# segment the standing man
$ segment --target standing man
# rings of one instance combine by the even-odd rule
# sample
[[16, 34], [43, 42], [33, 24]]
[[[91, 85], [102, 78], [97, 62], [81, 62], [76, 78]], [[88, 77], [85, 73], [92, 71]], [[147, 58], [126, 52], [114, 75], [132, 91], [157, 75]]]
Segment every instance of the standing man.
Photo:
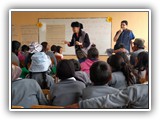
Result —
[[119, 27], [121, 27], [119, 31], [118, 30], [114, 38], [114, 42], [116, 42], [115, 47], [114, 45], [114, 50], [118, 49], [120, 44], [123, 44], [128, 51], [130, 52], [130, 45], [132, 48], [132, 41], [135, 37], [132, 31], [127, 28], [128, 26], [128, 21], [125, 20], [121, 21], [121, 26]]

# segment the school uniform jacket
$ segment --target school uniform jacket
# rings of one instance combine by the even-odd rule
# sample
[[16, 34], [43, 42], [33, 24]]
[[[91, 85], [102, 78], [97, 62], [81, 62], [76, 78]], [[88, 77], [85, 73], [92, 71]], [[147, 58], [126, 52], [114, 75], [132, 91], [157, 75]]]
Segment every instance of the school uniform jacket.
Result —
[[[42, 73], [32, 73], [32, 79], [36, 80], [42, 89], [42, 85], [43, 79]], [[47, 87], [50, 89], [54, 84], [54, 80], [53, 77], [49, 76], [51, 75], [46, 74]], [[28, 77], [29, 77], [29, 76], [28, 75]]]
[[29, 108], [33, 105], [37, 105], [41, 104], [43, 105], [47, 105], [48, 103], [39, 85], [35, 80], [31, 79], [20, 79], [12, 81], [11, 97], [11, 101], [12, 105], [23, 106], [25, 108]]
[[127, 87], [126, 89], [120, 91], [119, 93], [115, 94], [110, 94], [106, 96], [94, 98], [89, 99], [81, 101], [79, 103], [80, 108], [127, 108], [133, 108], [131, 109], [137, 108], [135, 109], [142, 108], [147, 108], [149, 107], [148, 103], [149, 101], [148, 84], [135, 84], [135, 85]]
[[117, 89], [123, 89], [127, 87], [128, 86], [126, 80], [124, 79], [126, 79], [124, 75], [121, 71], [117, 71], [119, 72], [113, 72], [112, 74], [112, 78], [108, 83], [108, 85]]
[[113, 94], [119, 92], [119, 90], [112, 87], [110, 87], [107, 85], [103, 85], [101, 86], [88, 86], [87, 88], [83, 89], [83, 93], [82, 98], [83, 100], [92, 98], [97, 97], [103, 96], [109, 94]]
[[53, 85], [53, 87], [51, 89], [51, 95], [52, 101], [52, 105], [61, 106], [71, 105], [71, 104], [79, 102], [81, 99], [82, 94], [82, 90], [85, 88], [85, 84], [82, 82], [74, 80], [76, 79], [72, 77], [72, 78], [67, 79], [59, 82], [59, 83]]
[[85, 83], [85, 85], [91, 84], [91, 81], [88, 75], [86, 75], [88, 74], [82, 71], [75, 71], [75, 75], [76, 79]]

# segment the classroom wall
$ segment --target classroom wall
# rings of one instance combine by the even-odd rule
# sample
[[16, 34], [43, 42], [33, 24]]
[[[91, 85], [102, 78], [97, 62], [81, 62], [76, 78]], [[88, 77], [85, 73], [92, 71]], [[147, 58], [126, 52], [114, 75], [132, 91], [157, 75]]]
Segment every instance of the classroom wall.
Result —
[[[25, 25], [32, 24], [30, 25], [37, 24], [39, 18], [80, 18], [99, 17], [112, 17], [112, 47], [114, 46], [115, 42], [113, 42], [113, 38], [115, 34], [120, 28], [120, 22], [123, 20], [127, 20], [129, 23], [128, 27], [132, 30], [136, 37], [137, 38], [141, 38], [145, 39], [145, 45], [147, 50], [148, 48], [148, 12], [14, 12], [16, 11], [12, 12], [12, 25]], [[100, 59], [106, 61], [107, 57], [105, 56], [100, 56]], [[67, 58], [73, 58], [73, 56], [64, 56]]]

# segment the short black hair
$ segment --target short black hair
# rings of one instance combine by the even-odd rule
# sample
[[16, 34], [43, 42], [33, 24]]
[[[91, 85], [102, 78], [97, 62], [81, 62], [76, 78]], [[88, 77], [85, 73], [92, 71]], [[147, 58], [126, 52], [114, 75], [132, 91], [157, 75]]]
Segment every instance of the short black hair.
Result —
[[75, 68], [73, 62], [69, 60], [63, 59], [65, 60], [60, 60], [62, 61], [58, 62], [57, 67], [57, 73], [56, 74], [59, 79], [64, 80], [68, 78], [76, 76], [75, 75]]
[[120, 22], [122, 23], [126, 23], [124, 24], [128, 25], [128, 21], [127, 20], [123, 20], [123, 21]]
[[142, 71], [147, 69], [149, 64], [149, 56], [148, 52], [143, 51], [145, 52], [140, 52], [137, 57], [138, 61], [136, 66], [134, 67], [137, 69], [139, 70], [137, 71]]
[[29, 46], [25, 45], [24, 44], [21, 48], [21, 51], [25, 52], [23, 51], [29, 51]]
[[78, 22], [79, 21], [76, 21], [71, 23], [71, 27], [80, 27], [80, 29], [83, 29], [83, 24]]
[[42, 51], [45, 51], [47, 48], [48, 42], [42, 42], [41, 44], [43, 47]]
[[110, 67], [106, 62], [102, 61], [98, 61], [98, 62], [93, 63], [90, 69], [90, 77], [91, 81], [95, 84], [93, 85], [104, 85], [110, 81], [111, 79], [111, 71]]
[[56, 46], [56, 52], [60, 53], [60, 49], [63, 47], [60, 46]]
[[90, 49], [88, 50], [87, 55], [88, 59], [97, 59], [99, 55], [99, 52], [95, 45], [92, 45]]
[[57, 47], [56, 45], [52, 45], [51, 47], [51, 51], [56, 52], [57, 50], [56, 46]]
[[125, 45], [122, 43], [118, 44], [117, 43], [114, 47], [114, 50], [117, 50], [121, 48], [125, 48]]
[[22, 44], [18, 41], [14, 40], [13, 42], [12, 40], [12, 52], [16, 53], [19, 49], [21, 45]]
[[78, 60], [74, 59], [69, 59], [73, 62], [75, 69], [75, 71], [80, 71], [81, 70], [80, 63], [79, 64]]

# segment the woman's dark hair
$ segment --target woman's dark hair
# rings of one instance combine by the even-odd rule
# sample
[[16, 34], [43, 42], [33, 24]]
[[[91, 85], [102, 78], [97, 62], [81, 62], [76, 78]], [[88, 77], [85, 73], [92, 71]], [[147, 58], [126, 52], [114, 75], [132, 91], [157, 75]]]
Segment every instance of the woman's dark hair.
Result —
[[100, 56], [99, 55], [98, 49], [97, 49], [95, 44], [92, 44], [90, 49], [88, 50], [87, 55], [88, 59], [92, 59], [90, 60], [94, 59], [96, 59]]
[[18, 51], [21, 45], [21, 43], [17, 41], [12, 41], [12, 52], [14, 52], [18, 57]]
[[115, 54], [121, 56], [124, 60], [125, 63], [130, 64], [130, 62], [128, 56], [127, 57], [126, 53], [122, 52], [118, 52]]
[[29, 46], [25, 45], [24, 44], [21, 48], [21, 51], [26, 52], [24, 51], [29, 51]]
[[56, 52], [60, 53], [60, 49], [63, 48], [61, 46], [57, 46], [56, 48]]
[[[49, 89], [48, 84], [47, 86], [46, 76], [46, 72], [41, 72], [43, 80], [41, 85], [41, 89]], [[32, 78], [32, 74], [35, 74], [31, 72], [29, 72], [29, 76], [31, 80]]]
[[41, 44], [43, 47], [42, 51], [45, 52], [47, 48], [48, 42], [42, 42]]
[[77, 21], [76, 22], [72, 22], [71, 25], [71, 27], [80, 27], [80, 29], [83, 29], [83, 24], [82, 24]]
[[73, 62], [70, 60], [64, 60], [66, 59], [62, 60], [59, 62], [58, 61], [57, 68], [57, 74], [56, 74], [59, 79], [64, 80], [68, 78], [76, 76], [75, 75], [75, 68]]
[[106, 85], [104, 84], [108, 83], [109, 80], [111, 80], [111, 71], [110, 67], [106, 62], [102, 61], [98, 61], [98, 62], [93, 63], [91, 67], [90, 68], [90, 77], [91, 81], [95, 84], [93, 85]]
[[57, 46], [56, 45], [52, 45], [51, 47], [51, 51], [55, 52], [53, 53], [57, 52]]
[[75, 69], [75, 71], [80, 71], [81, 69], [80, 64], [77, 60], [73, 59], [69, 59], [73, 62]]
[[112, 70], [112, 72], [122, 71], [125, 77], [126, 82], [127, 80], [127, 85], [135, 84], [135, 80], [134, 75], [132, 71], [133, 71], [130, 65], [126, 63], [125, 62], [123, 58], [119, 55], [113, 55], [109, 57], [107, 61], [110, 66], [111, 66]]
[[127, 20], [123, 20], [123, 21], [120, 22], [122, 23], [126, 23], [124, 24], [128, 25], [128, 21]]
[[148, 56], [148, 52], [142, 52], [138, 54], [137, 59], [138, 61], [135, 67], [136, 70], [137, 68], [139, 75], [141, 72], [142, 71], [143, 71], [147, 69], [148, 67], [148, 61], [149, 63], [148, 58], [149, 60]]

